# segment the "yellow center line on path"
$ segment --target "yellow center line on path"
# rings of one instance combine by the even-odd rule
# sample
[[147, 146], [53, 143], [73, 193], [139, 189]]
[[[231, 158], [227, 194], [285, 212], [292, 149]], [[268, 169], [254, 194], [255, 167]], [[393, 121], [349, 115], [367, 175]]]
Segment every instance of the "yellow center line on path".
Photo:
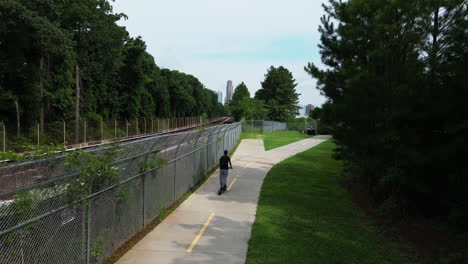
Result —
[[231, 190], [231, 188], [235, 182], [236, 182], [237, 178], [234, 178], [230, 185], [229, 184], [228, 190]]
[[[236, 173], [235, 177], [236, 176], [231, 183], [228, 188], [228, 190], [231, 190], [232, 187], [235, 182], [236, 182], [237, 178], [238, 177], [240, 176]], [[251, 162], [244, 167], [242, 168], [246, 168], [251, 167], [249, 166], [253, 164], [256, 162]]]
[[211, 214], [198, 234], [193, 241], [190, 246], [186, 251], [188, 253], [192, 252], [192, 250], [195, 246], [203, 234], [206, 229], [213, 218], [215, 214], [213, 213], [211, 213]]

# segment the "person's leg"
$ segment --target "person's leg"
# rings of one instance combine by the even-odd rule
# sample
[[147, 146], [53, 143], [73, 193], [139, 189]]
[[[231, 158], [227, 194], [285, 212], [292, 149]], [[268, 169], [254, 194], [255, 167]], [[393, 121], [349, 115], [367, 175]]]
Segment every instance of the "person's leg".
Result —
[[226, 191], [227, 179], [228, 174], [228, 170], [223, 170], [222, 180], [221, 189], [222, 187], [224, 191]]
[[220, 169], [219, 175], [220, 185], [220, 190], [223, 186], [223, 170]]

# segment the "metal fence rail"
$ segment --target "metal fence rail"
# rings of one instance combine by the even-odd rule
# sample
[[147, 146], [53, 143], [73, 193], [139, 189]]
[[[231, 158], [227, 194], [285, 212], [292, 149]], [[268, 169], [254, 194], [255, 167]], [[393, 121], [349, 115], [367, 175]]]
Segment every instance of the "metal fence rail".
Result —
[[110, 163], [117, 173], [118, 183], [110, 185], [98, 184], [99, 179], [95, 179], [86, 191], [70, 196], [73, 186], [80, 186], [80, 172], [67, 164], [64, 156], [0, 167], [0, 264], [51, 263], [98, 263], [113, 252], [165, 209], [176, 201], [193, 186], [209, 171], [215, 167], [224, 149], [231, 151], [240, 139], [242, 127], [240, 123], [235, 124], [216, 126], [193, 132], [147, 138], [123, 144], [119, 146], [108, 146], [92, 151], [100, 156], [108, 155], [112, 152], [116, 158]]

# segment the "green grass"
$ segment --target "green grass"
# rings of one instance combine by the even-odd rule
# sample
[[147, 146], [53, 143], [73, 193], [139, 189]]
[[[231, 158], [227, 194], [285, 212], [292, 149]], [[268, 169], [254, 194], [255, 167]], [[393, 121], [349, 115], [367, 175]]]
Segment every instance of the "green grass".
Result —
[[264, 139], [264, 145], [266, 151], [286, 145], [311, 137], [307, 134], [303, 134], [297, 131], [278, 131], [270, 133], [263, 134], [249, 133], [241, 133], [241, 139]]
[[308, 134], [303, 134], [297, 131], [275, 131], [277, 132], [268, 133], [264, 135], [264, 143], [265, 149], [266, 151], [286, 145], [298, 141], [311, 137], [312, 136], [306, 135]]
[[411, 263], [408, 258], [401, 253], [396, 245], [384, 240], [380, 232], [369, 224], [369, 220], [364, 215], [354, 204], [346, 191], [336, 183], [336, 176], [342, 169], [341, 163], [331, 158], [334, 143], [330, 139], [316, 147], [288, 159], [274, 166], [268, 174], [262, 187], [256, 218], [253, 228], [248, 251], [246, 264], [269, 263], [367, 263]]

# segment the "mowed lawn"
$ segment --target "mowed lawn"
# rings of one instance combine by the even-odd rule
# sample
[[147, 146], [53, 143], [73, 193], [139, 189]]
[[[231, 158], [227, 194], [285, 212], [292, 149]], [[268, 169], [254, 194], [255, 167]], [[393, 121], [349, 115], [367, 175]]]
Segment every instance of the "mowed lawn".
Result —
[[256, 218], [249, 243], [247, 259], [246, 264], [300, 263], [412, 263], [397, 248], [394, 244], [385, 241], [379, 231], [371, 226], [367, 218], [353, 203], [350, 197], [344, 189], [336, 183], [336, 174], [342, 170], [341, 163], [331, 158], [334, 143], [329, 140], [316, 147], [283, 161], [272, 168], [265, 179], [261, 192]]
[[292, 143], [298, 141], [311, 137], [310, 135], [304, 134], [297, 131], [277, 131], [270, 133], [263, 134], [247, 133], [243, 133], [241, 137], [243, 139], [247, 138], [254, 139], [259, 139], [264, 138], [264, 143], [265, 149], [266, 151]]

